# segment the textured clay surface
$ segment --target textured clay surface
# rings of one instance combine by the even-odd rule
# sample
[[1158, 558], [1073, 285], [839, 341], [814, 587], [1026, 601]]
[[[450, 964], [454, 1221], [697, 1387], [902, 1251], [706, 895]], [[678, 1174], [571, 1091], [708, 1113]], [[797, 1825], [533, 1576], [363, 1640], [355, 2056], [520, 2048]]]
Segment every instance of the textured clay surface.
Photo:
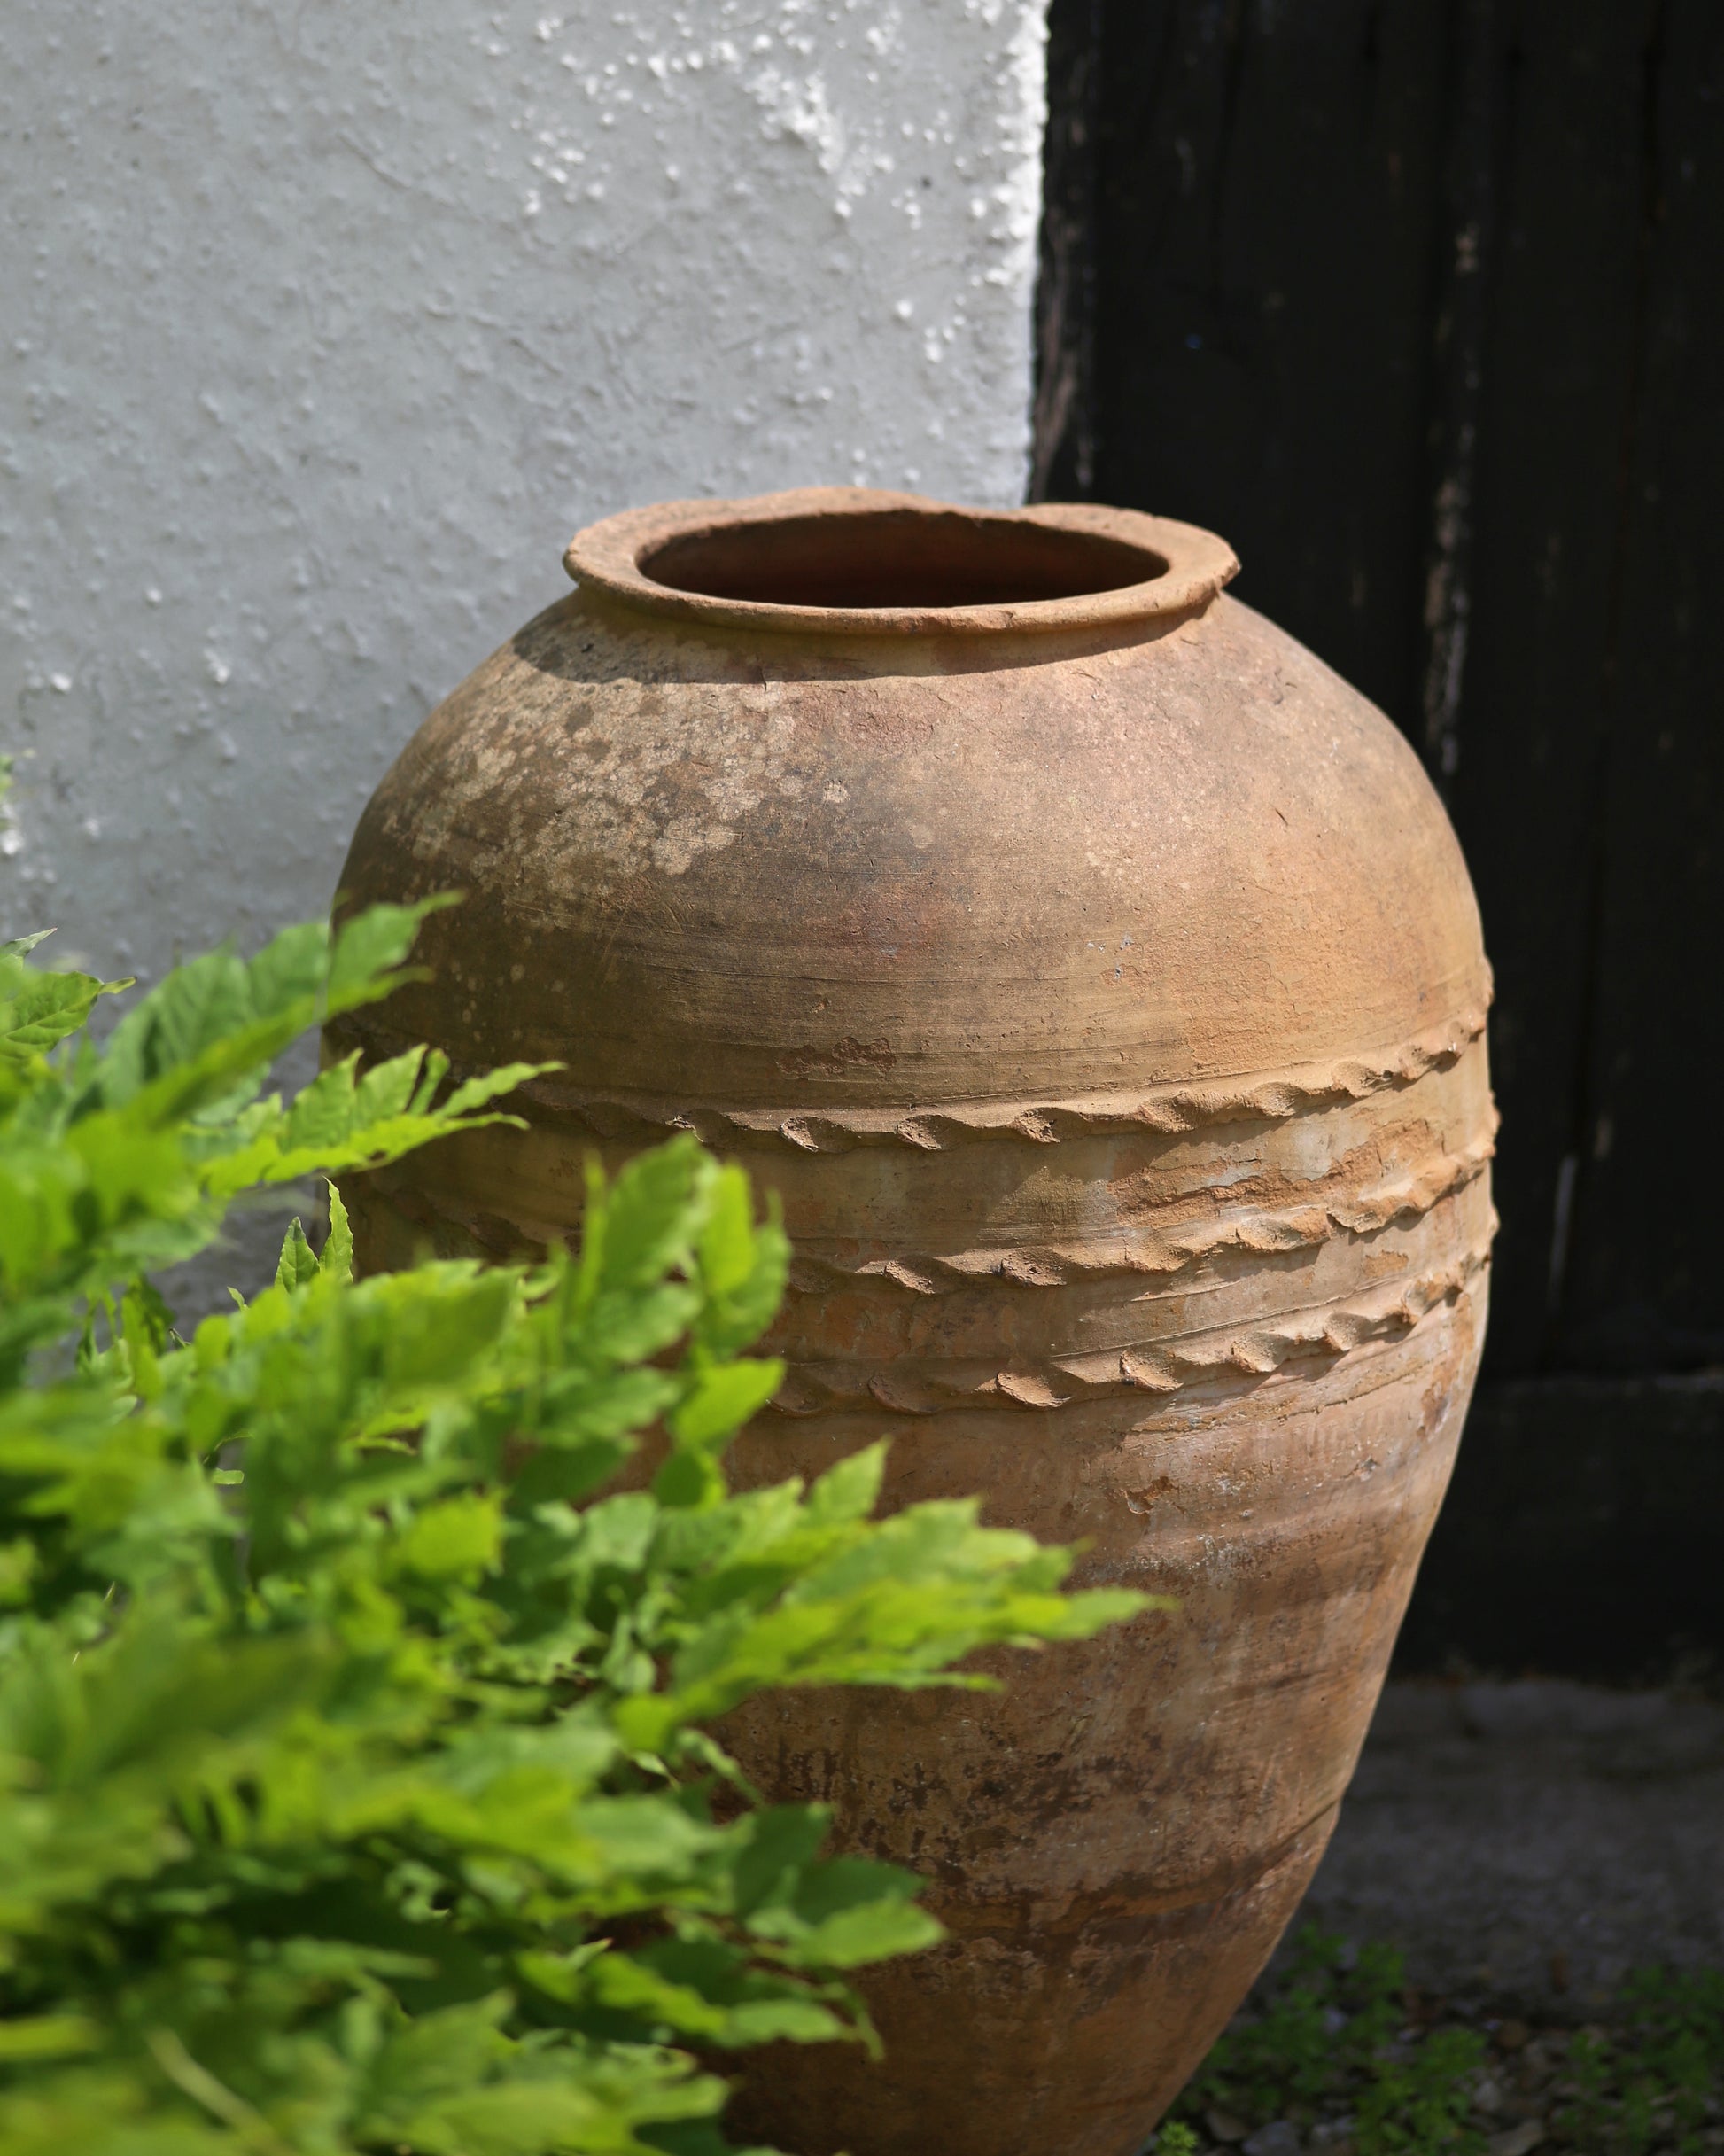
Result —
[[[371, 1265], [423, 1245], [502, 1252], [576, 1226], [585, 1153], [620, 1157], [672, 1127], [690, 1128], [781, 1196], [797, 1266], [774, 1343], [790, 1374], [733, 1456], [744, 1480], [811, 1475], [881, 1434], [893, 1438], [888, 1501], [982, 1492], [988, 1520], [1086, 1545], [1078, 1576], [1174, 1593], [1181, 1607], [1039, 1658], [1002, 1656], [1003, 1695], [788, 1694], [744, 1709], [727, 1739], [768, 1790], [832, 1802], [843, 1841], [920, 1868], [950, 1942], [868, 1982], [888, 2058], [788, 2047], [753, 2068], [741, 2125], [804, 2155], [1130, 2156], [1234, 2007], [1307, 1887], [1348, 1782], [1459, 1436], [1484, 1328], [1493, 1125], [1483, 1039], [1489, 978], [1464, 865], [1417, 759], [1384, 717], [1271, 624], [1221, 595], [1232, 557], [1210, 534], [1118, 511], [1052, 508], [969, 519], [967, 583], [922, 572], [934, 505], [857, 492], [645, 511], [576, 541], [577, 592], [533, 622], [432, 714], [370, 803], [343, 878], [351, 901], [463, 888], [470, 902], [427, 930], [435, 977], [331, 1046], [433, 1039], [463, 1066], [559, 1057], [565, 1070], [527, 1089], [528, 1131], [491, 1131], [405, 1163], [363, 1194], [355, 1218]], [[809, 552], [735, 549], [725, 532], [794, 518]], [[1083, 594], [1056, 557], [1115, 547], [1112, 588]], [[653, 564], [685, 560], [707, 595], [657, 586]], [[825, 607], [780, 603], [772, 580], [825, 593]]]

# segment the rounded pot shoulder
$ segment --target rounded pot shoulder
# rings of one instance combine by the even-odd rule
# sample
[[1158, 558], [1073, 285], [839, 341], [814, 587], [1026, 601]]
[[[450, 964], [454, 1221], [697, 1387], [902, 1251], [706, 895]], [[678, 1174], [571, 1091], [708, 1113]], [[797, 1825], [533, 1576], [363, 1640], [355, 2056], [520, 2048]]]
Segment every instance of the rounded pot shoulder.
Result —
[[1033, 1102], [1167, 1086], [1259, 1082], [1338, 1058], [1404, 1054], [1477, 1030], [1489, 991], [1476, 906], [1451, 827], [1414, 753], [1387, 718], [1308, 650], [1246, 605], [1220, 595], [1174, 617], [1044, 635], [835, 637], [652, 618], [580, 589], [533, 620], [433, 712], [382, 783], [358, 829], [343, 878], [343, 903], [459, 889], [466, 906], [430, 922], [422, 948], [438, 978], [396, 999], [391, 1027], [446, 1039], [467, 1062], [559, 1057], [571, 1088], [892, 1111], [957, 1098]]

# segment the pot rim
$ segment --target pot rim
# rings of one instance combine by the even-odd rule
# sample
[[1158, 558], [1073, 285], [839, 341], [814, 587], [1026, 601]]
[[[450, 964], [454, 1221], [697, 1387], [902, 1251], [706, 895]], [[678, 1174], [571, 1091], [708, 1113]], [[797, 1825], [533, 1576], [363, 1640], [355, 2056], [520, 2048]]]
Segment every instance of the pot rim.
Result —
[[[856, 635], [1049, 634], [1185, 614], [1207, 605], [1239, 569], [1227, 541], [1204, 528], [1137, 511], [1087, 503], [1044, 503], [1007, 510], [969, 508], [911, 494], [846, 486], [794, 489], [738, 500], [704, 499], [673, 501], [620, 512], [578, 532], [563, 556], [565, 569], [576, 584], [594, 587], [631, 609], [718, 627]], [[1159, 570], [1141, 581], [1055, 598], [951, 605], [828, 606], [710, 595], [661, 581], [644, 564], [672, 541], [716, 536], [725, 530], [800, 518], [831, 518], [886, 513], [959, 517], [978, 527], [1032, 525], [1115, 541], [1158, 559]]]

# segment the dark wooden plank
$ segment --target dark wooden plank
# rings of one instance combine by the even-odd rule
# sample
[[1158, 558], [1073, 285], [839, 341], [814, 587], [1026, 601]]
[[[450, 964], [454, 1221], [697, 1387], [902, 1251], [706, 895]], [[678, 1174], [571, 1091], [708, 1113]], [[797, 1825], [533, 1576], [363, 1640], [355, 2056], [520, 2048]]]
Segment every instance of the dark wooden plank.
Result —
[[1028, 493], [1030, 502], [1090, 498], [1094, 484], [1094, 340], [1095, 337], [1097, 128], [1100, 110], [1103, 0], [1053, 0], [1049, 12], [1047, 56], [1049, 109], [1044, 155], [1044, 192], [1036, 308], [1036, 385], [1032, 420], [1032, 466]]
[[1489, 296], [1495, 263], [1509, 85], [1498, 0], [1458, 0], [1453, 24], [1455, 53], [1447, 115], [1432, 405], [1433, 473], [1424, 616], [1425, 640], [1419, 737], [1429, 767], [1444, 783], [1458, 767], [1460, 712], [1472, 634], [1475, 505]]
[[1503, 51], [1502, 159], [1481, 367], [1464, 673], [1445, 783], [1479, 893], [1499, 990], [1491, 1030], [1494, 1076], [1503, 1120], [1495, 1186], [1503, 1224], [1494, 1278], [1490, 1369], [1509, 1375], [1547, 1365], [1562, 1273], [1561, 1227], [1573, 1200], [1572, 1156], [1586, 1114], [1584, 1064], [1594, 957], [1592, 926], [1604, 798], [1607, 683], [1619, 576], [1623, 446], [1631, 408], [1646, 198], [1642, 95], [1654, 10], [1639, 0], [1524, 0]]
[[1396, 1654], [1400, 1673], [1478, 1671], [1652, 1681], [1724, 1672], [1724, 1563], [1720, 1562], [1718, 1522], [1724, 1518], [1724, 1378], [1595, 1380], [1565, 1377], [1485, 1386], [1475, 1399], [1453, 1486], [1429, 1549]]
[[[1576, 1183], [1558, 1352], [1569, 1366], [1690, 1369], [1724, 1364], [1724, 1151], [1712, 1132], [1724, 1086], [1724, 669], [1718, 649], [1724, 601], [1724, 28], [1717, 0], [1672, 0], [1645, 103], [1645, 157], [1651, 177], [1642, 352], [1625, 488], [1625, 567], [1611, 644], [1613, 686], [1607, 819], [1597, 904], [1597, 968], [1585, 1121], [1575, 1135]], [[1724, 1574], [1724, 1528], [1712, 1563]]]
[[1304, 0], [1300, 7], [1219, 6], [1195, 0], [1110, 0], [1104, 31], [1097, 216], [1096, 494], [1215, 526], [1234, 541], [1245, 566], [1238, 588], [1382, 703], [1406, 716], [1425, 573], [1426, 421], [1448, 35], [1443, 0]]

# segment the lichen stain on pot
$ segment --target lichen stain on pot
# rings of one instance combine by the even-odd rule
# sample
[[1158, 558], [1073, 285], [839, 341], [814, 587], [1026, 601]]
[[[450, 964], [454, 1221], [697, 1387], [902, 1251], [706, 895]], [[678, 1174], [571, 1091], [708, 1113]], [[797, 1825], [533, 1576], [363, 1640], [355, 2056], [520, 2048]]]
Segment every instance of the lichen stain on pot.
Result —
[[816, 1475], [851, 1448], [890, 1436], [888, 1503], [982, 1492], [989, 1521], [1087, 1545], [1079, 1576], [1177, 1595], [1180, 1608], [1039, 1656], [998, 1656], [1003, 1694], [780, 1693], [739, 1712], [726, 1739], [773, 1794], [832, 1802], [843, 1839], [925, 1872], [948, 1943], [867, 1978], [886, 2064], [839, 2047], [782, 2047], [751, 2066], [737, 2126], [804, 2155], [1130, 2156], [1239, 2000], [1296, 1904], [1333, 1825], [1452, 1461], [1482, 1344], [1490, 1237], [1487, 969], [1459, 849], [1415, 757], [1385, 718], [1292, 639], [1223, 595], [1231, 552], [1192, 526], [1085, 506], [970, 514], [904, 497], [844, 490], [634, 511], [580, 534], [568, 557], [579, 584], [433, 712], [367, 808], [342, 880], [346, 904], [465, 889], [468, 904], [426, 924], [431, 980], [332, 1030], [371, 1055], [428, 1039], [463, 1066], [560, 1059], [519, 1101], [528, 1128], [474, 1133], [372, 1178], [353, 1205], [361, 1262], [380, 1266], [421, 1244], [500, 1254], [573, 1229], [587, 1150], [613, 1158], [687, 1127], [780, 1196], [796, 1259], [773, 1345], [790, 1366], [782, 1392], [734, 1449], [742, 1481]]

